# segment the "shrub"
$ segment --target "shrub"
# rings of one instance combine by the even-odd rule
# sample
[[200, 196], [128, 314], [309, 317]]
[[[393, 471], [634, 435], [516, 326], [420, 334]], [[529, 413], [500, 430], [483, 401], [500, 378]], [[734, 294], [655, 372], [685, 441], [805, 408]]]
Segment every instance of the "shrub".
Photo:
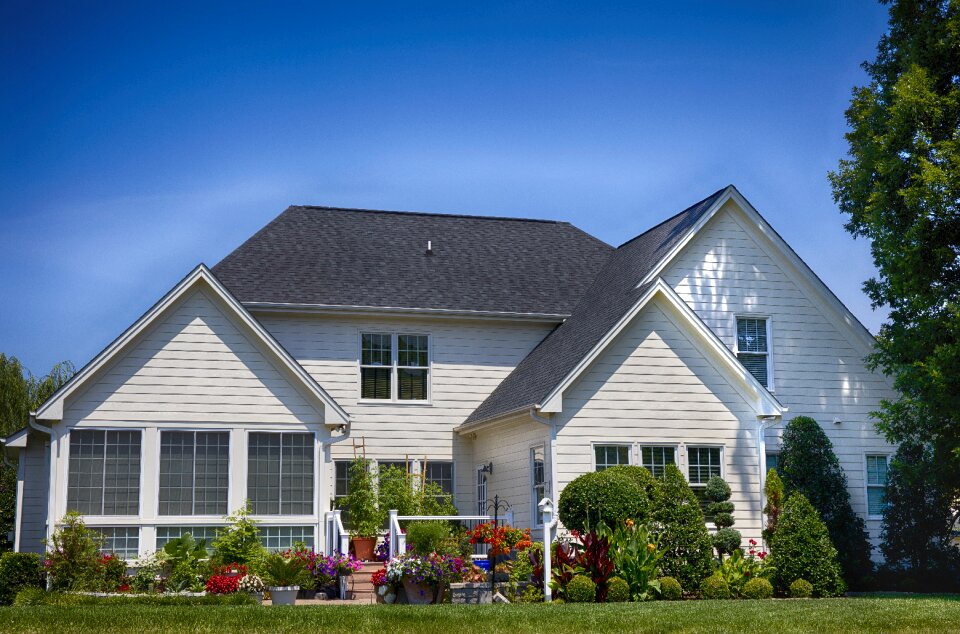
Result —
[[811, 598], [813, 594], [813, 585], [804, 579], [798, 579], [789, 585], [789, 596], [793, 598]]
[[659, 549], [664, 553], [660, 563], [661, 573], [677, 579], [683, 588], [698, 588], [703, 579], [712, 574], [713, 548], [700, 505], [682, 472], [675, 465], [668, 465], [653, 504], [652, 518], [659, 526]]
[[607, 601], [612, 603], [629, 602], [631, 594], [629, 584], [622, 577], [612, 577], [607, 584]]
[[675, 578], [667, 576], [669, 577], [663, 577], [658, 580], [660, 584], [660, 594], [662, 599], [673, 601], [682, 599], [682, 586]]
[[703, 598], [708, 599], [729, 599], [731, 596], [729, 585], [720, 575], [711, 575], [702, 582], [700, 588]]
[[25, 587], [42, 588], [44, 584], [42, 563], [39, 555], [32, 553], [23, 553], [5, 552], [0, 558], [0, 605], [7, 605], [12, 604], [18, 592]]
[[596, 584], [588, 577], [584, 575], [575, 575], [565, 589], [565, 597], [567, 602], [574, 603], [593, 603], [596, 599]]
[[844, 577], [849, 585], [858, 587], [861, 578], [872, 574], [871, 549], [867, 537], [864, 520], [853, 511], [847, 486], [847, 479], [833, 450], [832, 443], [815, 419], [801, 416], [790, 421], [785, 428], [778, 471], [783, 480], [788, 495], [798, 492], [803, 494], [817, 512], [828, 530], [830, 539], [837, 552], [837, 559], [842, 569]]
[[434, 552], [443, 551], [451, 535], [449, 524], [445, 521], [419, 521], [410, 523], [406, 531], [407, 543], [412, 546], [413, 551], [420, 556], [426, 556]]
[[743, 597], [749, 599], [770, 599], [773, 595], [773, 586], [767, 579], [761, 578], [756, 578], [747, 582], [744, 586], [742, 593]]
[[260, 532], [255, 521], [249, 518], [250, 508], [246, 506], [239, 509], [226, 519], [230, 525], [218, 531], [213, 543], [214, 554], [213, 559], [220, 564], [237, 564], [258, 566], [267, 554], [260, 537]]
[[87, 527], [78, 513], [69, 512], [60, 520], [60, 527], [56, 529], [50, 539], [45, 541], [48, 551], [46, 555], [46, 567], [52, 578], [52, 589], [57, 590], [94, 590], [97, 582], [96, 577], [101, 557], [100, 549], [103, 542], [102, 536], [97, 532]]
[[813, 507], [801, 493], [792, 493], [788, 497], [771, 542], [771, 554], [775, 584], [780, 591], [786, 592], [790, 585], [798, 579], [806, 579], [812, 584], [814, 596], [821, 597], [835, 596], [843, 593], [845, 587], [836, 558], [836, 551], [831, 543], [826, 527]]
[[635, 473], [626, 471], [620, 468], [612, 468], [599, 472], [586, 473], [576, 478], [566, 486], [559, 497], [558, 508], [559, 518], [567, 529], [585, 532], [597, 527], [601, 521], [611, 527], [621, 525], [627, 518], [645, 524], [649, 510], [649, 499], [647, 491], [639, 484]]
[[733, 512], [735, 508], [733, 503], [729, 501], [731, 490], [728, 484], [720, 476], [712, 476], [704, 489], [704, 498], [710, 502], [706, 511], [712, 517], [717, 530], [711, 542], [722, 560], [724, 554], [729, 554], [740, 547], [742, 539], [741, 534], [737, 530], [730, 528], [735, 522]]

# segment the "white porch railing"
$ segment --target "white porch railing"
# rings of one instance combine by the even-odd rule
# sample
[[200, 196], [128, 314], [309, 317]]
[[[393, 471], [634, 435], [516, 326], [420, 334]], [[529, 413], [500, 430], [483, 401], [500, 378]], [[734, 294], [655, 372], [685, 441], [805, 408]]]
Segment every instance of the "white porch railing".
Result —
[[402, 532], [399, 522], [403, 520], [427, 520], [458, 521], [464, 523], [469, 530], [478, 523], [492, 521], [492, 517], [488, 515], [452, 515], [430, 516], [426, 515], [418, 516], [399, 516], [397, 510], [389, 510], [389, 556], [390, 560], [406, 551], [406, 534]]
[[325, 548], [325, 552], [330, 553], [336, 552], [343, 555], [349, 554], [349, 535], [342, 524], [341, 510], [333, 510], [325, 513], [325, 535], [326, 541]]

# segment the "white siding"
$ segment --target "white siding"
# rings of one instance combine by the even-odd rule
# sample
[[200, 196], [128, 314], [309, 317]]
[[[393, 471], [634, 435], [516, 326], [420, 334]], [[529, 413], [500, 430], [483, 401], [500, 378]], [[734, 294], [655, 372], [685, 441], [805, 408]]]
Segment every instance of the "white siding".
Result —
[[[455, 461], [456, 502], [463, 511], [474, 513], [474, 488], [473, 451], [468, 441], [452, 432], [492, 391], [496, 386], [552, 329], [552, 324], [444, 318], [393, 318], [330, 316], [288, 316], [276, 314], [262, 314], [257, 317], [286, 349], [351, 416], [351, 435], [354, 441], [365, 443], [367, 457], [376, 460], [421, 459]], [[361, 332], [384, 332], [428, 334], [430, 338], [431, 376], [431, 402], [427, 404], [381, 403], [359, 402], [359, 340]], [[350, 459], [354, 455], [353, 440], [330, 445], [330, 457], [334, 460]], [[332, 479], [332, 466], [327, 465]]]
[[27, 447], [21, 451], [19, 458], [19, 474], [22, 484], [21, 517], [17, 518], [20, 532], [19, 551], [42, 553], [46, 549], [42, 542], [46, 535], [46, 524], [49, 478], [49, 447], [45, 437], [32, 432], [28, 437]]
[[[732, 350], [735, 346], [735, 316], [752, 314], [771, 318], [775, 396], [790, 410], [785, 420], [804, 414], [818, 420], [828, 435], [848, 477], [854, 509], [865, 516], [864, 456], [866, 452], [890, 453], [894, 450], [875, 432], [870, 412], [879, 409], [880, 399], [894, 396], [885, 378], [867, 370], [862, 360], [868, 351], [844, 326], [839, 325], [829, 309], [775, 255], [774, 246], [728, 203], [704, 228], [664, 272], [663, 277]], [[782, 425], [767, 432], [768, 451], [775, 451], [782, 433]], [[879, 537], [879, 520], [866, 521], [875, 544]]]

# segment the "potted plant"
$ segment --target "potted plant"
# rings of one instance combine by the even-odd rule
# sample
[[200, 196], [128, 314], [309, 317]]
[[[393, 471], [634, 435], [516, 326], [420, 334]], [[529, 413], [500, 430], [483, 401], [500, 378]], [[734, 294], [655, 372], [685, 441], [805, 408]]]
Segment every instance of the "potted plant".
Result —
[[264, 570], [273, 605], [294, 605], [301, 584], [306, 581], [307, 573], [303, 561], [295, 557], [288, 557], [280, 553], [275, 553], [268, 556], [264, 563]]
[[377, 536], [385, 519], [378, 506], [377, 495], [374, 476], [369, 469], [369, 460], [359, 457], [351, 463], [349, 470], [349, 490], [344, 502], [348, 508], [351, 528], [352, 545], [357, 558], [364, 561], [373, 560]]

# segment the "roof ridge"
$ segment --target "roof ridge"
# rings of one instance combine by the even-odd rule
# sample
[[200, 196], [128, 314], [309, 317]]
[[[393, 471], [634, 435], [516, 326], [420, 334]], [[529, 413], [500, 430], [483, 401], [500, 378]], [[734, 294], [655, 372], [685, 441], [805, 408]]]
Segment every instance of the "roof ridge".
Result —
[[701, 200], [691, 205], [679, 212], [660, 222], [634, 237], [619, 245], [617, 250], [639, 239], [658, 228], [699, 206], [712, 198], [716, 197], [729, 188], [734, 186], [727, 185]]
[[500, 216], [494, 216], [475, 214], [396, 210], [388, 210], [331, 206], [317, 205], [292, 205], [288, 208], [312, 210], [343, 211], [348, 212], [369, 213], [416, 216], [460, 218], [487, 220], [500, 220], [538, 223], [572, 225], [569, 221], [535, 218]]

